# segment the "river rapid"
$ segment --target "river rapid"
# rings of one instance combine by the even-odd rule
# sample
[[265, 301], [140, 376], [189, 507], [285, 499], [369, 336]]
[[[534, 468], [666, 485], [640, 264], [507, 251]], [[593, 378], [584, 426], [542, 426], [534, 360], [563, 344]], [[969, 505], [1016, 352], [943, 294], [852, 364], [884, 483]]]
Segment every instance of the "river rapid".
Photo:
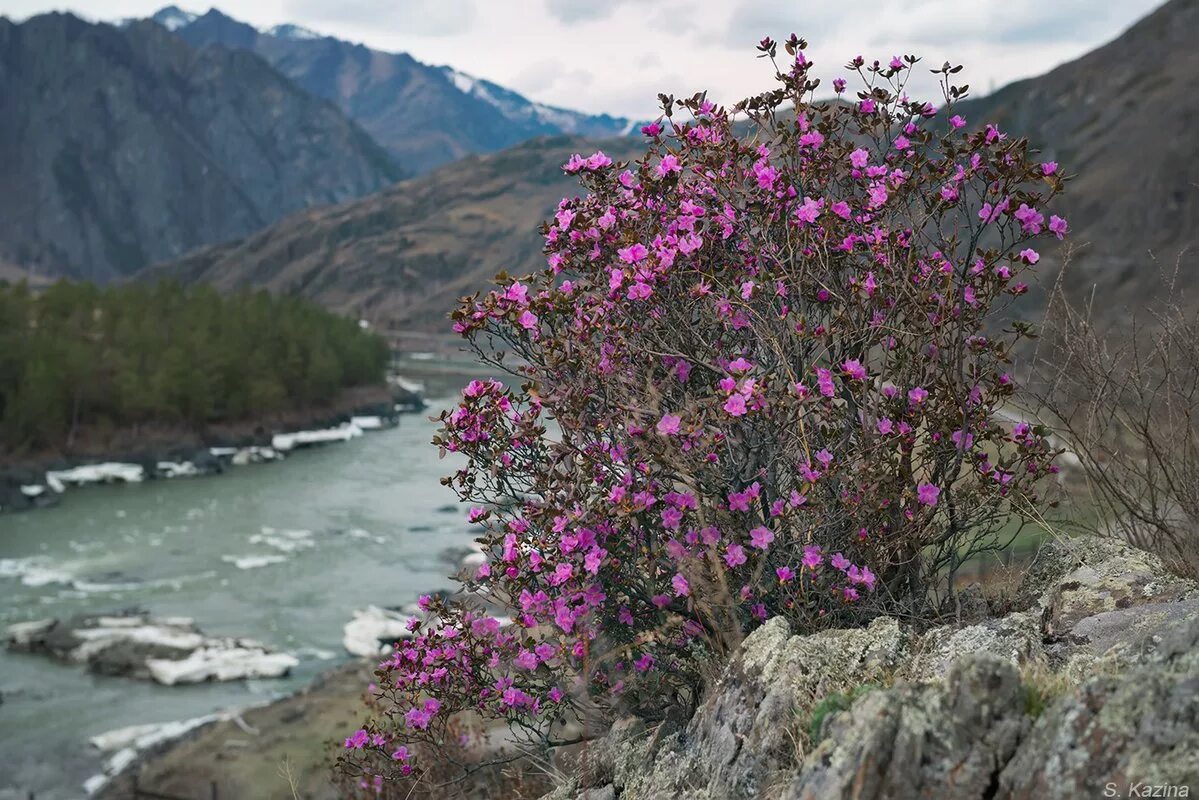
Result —
[[0, 626], [28, 620], [140, 608], [157, 615], [193, 617], [206, 634], [250, 637], [301, 659], [288, 678], [166, 687], [134, 679], [93, 676], [78, 667], [0, 649], [0, 800], [25, 799], [32, 790], [40, 800], [82, 797], [82, 781], [99, 771], [102, 757], [87, 744], [90, 736], [126, 726], [180, 720], [264, 702], [299, 689], [322, 672], [350, 658], [342, 646], [343, 627], [357, 610], [369, 605], [400, 606], [426, 592], [450, 586], [455, 562], [448, 552], [468, 547], [474, 537], [453, 494], [438, 481], [455, 467], [428, 444], [437, 426], [426, 418], [453, 401], [447, 395], [424, 413], [403, 416], [397, 429], [373, 433], [347, 443], [296, 452], [280, 463], [240, 466], [223, 475], [71, 490], [56, 508], [0, 517]]

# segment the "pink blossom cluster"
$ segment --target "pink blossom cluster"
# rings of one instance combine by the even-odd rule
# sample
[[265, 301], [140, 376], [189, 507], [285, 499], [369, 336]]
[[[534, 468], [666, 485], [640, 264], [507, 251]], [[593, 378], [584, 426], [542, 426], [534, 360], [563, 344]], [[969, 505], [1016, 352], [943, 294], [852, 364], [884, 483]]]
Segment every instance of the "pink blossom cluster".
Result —
[[[644, 128], [647, 153], [634, 163], [615, 162], [602, 152], [571, 157], [563, 169], [579, 177], [588, 193], [563, 200], [544, 228], [546, 269], [469, 300], [453, 315], [455, 330], [508, 381], [472, 381], [434, 442], [467, 462], [445, 481], [472, 509], [487, 559], [466, 582], [471, 597], [507, 609], [510, 627], [467, 605], [442, 605], [379, 670], [383, 715], [346, 742], [350, 754], [376, 753], [372, 768], [391, 781], [411, 772], [408, 749], [393, 769], [383, 757], [400, 743], [437, 745], [452, 715], [469, 711], [552, 739], [562, 718], [572, 713], [658, 712], [666, 696], [702, 687], [704, 659], [723, 654], [763, 619], [782, 614], [801, 630], [856, 623], [881, 613], [922, 614], [937, 583], [951, 580], [959, 552], [991, 541], [1010, 517], [1040, 503], [1037, 481], [1057, 471], [1043, 432], [999, 414], [1015, 393], [1011, 348], [1022, 331], [992, 324], [1041, 258], [1034, 240], [1063, 238], [1069, 225], [1046, 207], [1065, 185], [1061, 170], [992, 124], [975, 128], [951, 107], [962, 94], [943, 67], [944, 108], [907, 97], [904, 86], [917, 58], [848, 64], [862, 85], [853, 103], [816, 102], [812, 63], [792, 36], [784, 64], [770, 39], [759, 47], [778, 67], [780, 89], [725, 109], [700, 96], [664, 103], [662, 119]], [[732, 124], [735, 113], [750, 117], [749, 133]], [[837, 77], [833, 89], [844, 96], [850, 81]]]

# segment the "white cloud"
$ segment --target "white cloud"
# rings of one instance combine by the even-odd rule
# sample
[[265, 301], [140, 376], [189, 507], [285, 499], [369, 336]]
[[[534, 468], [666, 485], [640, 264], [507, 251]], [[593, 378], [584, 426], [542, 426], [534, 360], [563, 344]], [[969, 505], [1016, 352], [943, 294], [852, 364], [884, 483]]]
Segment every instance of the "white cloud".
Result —
[[[781, 39], [793, 31], [808, 39], [817, 74], [829, 80], [843, 72], [842, 65], [855, 54], [884, 59], [900, 52], [922, 55], [929, 66], [948, 60], [966, 66], [960, 78], [972, 84], [975, 95], [1016, 79], [1040, 74], [1109, 40], [1157, 5], [1161, 0], [902, 0], [611, 0], [257, 0], [252, 4], [226, 4], [225, 12], [260, 26], [291, 22], [384, 50], [408, 52], [422, 61], [453, 66], [555, 105], [643, 118], [656, 115], [658, 91], [684, 96], [706, 88], [712, 98], [726, 104], [766, 88], [772, 77], [770, 66], [755, 57], [754, 44], [765, 34]], [[46, 9], [68, 7], [96, 19], [148, 14], [171, 0], [0, 0], [0, 11], [19, 18]], [[921, 77], [913, 91], [926, 96], [932, 80]], [[219, 0], [195, 0], [197, 10]]]

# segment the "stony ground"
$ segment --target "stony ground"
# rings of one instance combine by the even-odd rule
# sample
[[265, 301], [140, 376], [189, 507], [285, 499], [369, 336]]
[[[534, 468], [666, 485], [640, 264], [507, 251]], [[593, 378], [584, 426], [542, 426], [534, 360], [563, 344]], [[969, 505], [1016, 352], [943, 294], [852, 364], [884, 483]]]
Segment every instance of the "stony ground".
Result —
[[691, 720], [651, 727], [633, 719], [619, 721], [609, 736], [582, 756], [574, 777], [546, 800], [636, 800], [683, 796], [694, 800], [952, 797], [958, 799], [1103, 797], [1109, 782], [1125, 798], [1147, 786], [1185, 787], [1199, 794], [1199, 584], [1170, 576], [1155, 558], [1117, 544], [1078, 540], [1047, 547], [1028, 571], [1014, 612], [966, 625], [945, 626], [917, 634], [884, 617], [866, 628], [797, 636], [777, 617], [752, 633]]

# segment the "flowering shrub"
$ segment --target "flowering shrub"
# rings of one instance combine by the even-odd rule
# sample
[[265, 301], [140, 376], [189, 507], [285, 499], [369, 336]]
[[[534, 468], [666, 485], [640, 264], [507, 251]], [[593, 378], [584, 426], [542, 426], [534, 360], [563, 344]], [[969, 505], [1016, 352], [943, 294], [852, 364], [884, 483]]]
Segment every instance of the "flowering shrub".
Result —
[[762, 619], [783, 614], [800, 630], [856, 623], [879, 613], [927, 618], [938, 606], [964, 553], [999, 544], [1004, 523], [1039, 502], [1033, 484], [1054, 469], [1051, 450], [1037, 429], [1002, 422], [998, 413], [1015, 389], [1008, 368], [1012, 344], [1028, 330], [989, 324], [1039, 258], [1031, 240], [1066, 235], [1066, 221], [1043, 210], [1064, 184], [1056, 163], [1036, 163], [1025, 142], [988, 125], [973, 131], [951, 106], [965, 91], [950, 83], [960, 67], [940, 67], [944, 109], [904, 95], [915, 57], [847, 65], [862, 87], [852, 96], [843, 78], [833, 81], [837, 100], [818, 102], [804, 41], [789, 39], [785, 65], [768, 39], [758, 49], [776, 65], [778, 88], [725, 110], [700, 95], [679, 102], [663, 96], [663, 118], [643, 129], [649, 150], [636, 164], [616, 164], [602, 152], [571, 157], [564, 170], [579, 177], [587, 196], [563, 200], [543, 230], [549, 268], [466, 301], [453, 316], [456, 328], [485, 361], [524, 380], [519, 389], [493, 381], [471, 382], [434, 443], [466, 457], [466, 466], [447, 479], [482, 527], [487, 560], [467, 582], [470, 595], [509, 612], [511, 621], [488, 616], [480, 603], [428, 604], [429, 616], [380, 668], [379, 711], [342, 759], [344, 769], [386, 782], [421, 774], [416, 747], [437, 748], [454, 713], [469, 710], [550, 746], [572, 729], [568, 721], [631, 712], [652, 717], [697, 698], [710, 659], [719, 659]]

